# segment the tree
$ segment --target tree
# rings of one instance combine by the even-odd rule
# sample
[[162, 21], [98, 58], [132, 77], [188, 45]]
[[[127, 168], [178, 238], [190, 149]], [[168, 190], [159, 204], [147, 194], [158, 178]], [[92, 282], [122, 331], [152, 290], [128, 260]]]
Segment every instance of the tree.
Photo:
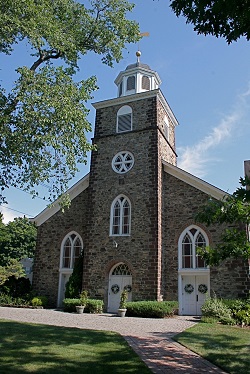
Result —
[[10, 55], [17, 43], [28, 43], [34, 61], [30, 67], [24, 66], [17, 69], [19, 76], [11, 92], [7, 92], [0, 85], [0, 163], [1, 167], [0, 182], [2, 189], [0, 196], [0, 202], [5, 200], [3, 191], [10, 186], [17, 186], [37, 196], [37, 186], [42, 182], [50, 185], [50, 200], [52, 201], [63, 193], [68, 186], [68, 181], [77, 173], [77, 163], [86, 163], [87, 152], [93, 148], [86, 138], [86, 133], [91, 130], [91, 125], [88, 121], [86, 103], [91, 97], [93, 91], [97, 89], [95, 76], [79, 82], [75, 82], [75, 74], [78, 70], [78, 60], [89, 52], [100, 55], [103, 63], [111, 66], [122, 58], [122, 51], [126, 44], [135, 42], [140, 38], [138, 23], [126, 19], [127, 12], [131, 12], [134, 5], [125, 0], [89, 0], [82, 3], [72, 0], [26, 0], [0, 0], [0, 52]]
[[250, 39], [250, 0], [171, 0], [170, 5], [177, 16], [183, 15], [187, 19], [187, 23], [190, 23], [194, 25], [194, 30], [199, 34], [204, 34], [206, 35], [210, 34], [217, 37], [224, 37], [229, 45], [232, 41], [236, 41], [243, 36], [248, 40]]
[[37, 230], [34, 224], [30, 222], [27, 218], [18, 217], [14, 219], [14, 221], [10, 222], [6, 225], [0, 223], [0, 266], [8, 266], [12, 260], [20, 261], [22, 258], [29, 257], [33, 258], [36, 244], [36, 240]]
[[200, 253], [207, 263], [211, 265], [217, 265], [222, 261], [229, 258], [243, 258], [247, 260], [250, 258], [250, 239], [249, 235], [250, 223], [250, 179], [246, 177], [247, 178], [240, 178], [240, 182], [241, 186], [231, 195], [226, 195], [222, 201], [218, 201], [211, 199], [208, 202], [197, 215], [196, 219], [200, 222], [206, 223], [208, 225], [215, 224], [224, 225], [224, 231], [219, 244], [215, 247], [208, 247], [199, 249]]
[[15, 259], [11, 259], [6, 266], [0, 266], [0, 286], [4, 284], [10, 277], [14, 277], [16, 279], [23, 277], [25, 274], [24, 270], [20, 262]]

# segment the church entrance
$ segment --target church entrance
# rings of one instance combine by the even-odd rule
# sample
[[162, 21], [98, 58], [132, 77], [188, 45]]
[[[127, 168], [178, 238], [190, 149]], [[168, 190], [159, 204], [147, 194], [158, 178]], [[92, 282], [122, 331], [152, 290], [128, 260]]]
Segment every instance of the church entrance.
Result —
[[132, 275], [130, 270], [128, 266], [122, 263], [117, 264], [111, 269], [109, 279], [108, 303], [108, 313], [116, 313], [119, 307], [121, 292], [124, 290], [128, 291], [128, 301], [132, 301]]
[[180, 307], [180, 314], [185, 315], [202, 315], [201, 308], [206, 298], [209, 293], [209, 274], [201, 274], [197, 275], [191, 274], [186, 275], [181, 275], [181, 284]]

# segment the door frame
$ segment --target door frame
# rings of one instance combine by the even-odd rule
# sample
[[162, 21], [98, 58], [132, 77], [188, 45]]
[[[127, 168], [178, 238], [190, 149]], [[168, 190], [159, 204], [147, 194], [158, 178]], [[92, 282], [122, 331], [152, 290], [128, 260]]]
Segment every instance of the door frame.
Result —
[[210, 293], [210, 269], [208, 268], [204, 269], [200, 269], [200, 270], [195, 269], [191, 269], [179, 270], [178, 275], [178, 293], [179, 311], [179, 315], [183, 315], [183, 311], [184, 305], [183, 306], [182, 283], [182, 277], [185, 276], [207, 276], [208, 280], [208, 289], [207, 294], [209, 297]]
[[[128, 277], [130, 280], [131, 286], [132, 286], [132, 283], [133, 279], [131, 270], [129, 266], [126, 262], [117, 262], [110, 270], [108, 280], [108, 304], [107, 309], [108, 313], [112, 313], [114, 312], [110, 312], [111, 298], [112, 294], [111, 296], [110, 290], [112, 278], [112, 273], [116, 267], [122, 264], [123, 264], [127, 265], [131, 273], [130, 275], [120, 275], [121, 279], [123, 277]], [[132, 290], [128, 295], [128, 301], [132, 301]], [[119, 277], [119, 275], [114, 275], [114, 277]], [[120, 291], [122, 291], [121, 289]]]

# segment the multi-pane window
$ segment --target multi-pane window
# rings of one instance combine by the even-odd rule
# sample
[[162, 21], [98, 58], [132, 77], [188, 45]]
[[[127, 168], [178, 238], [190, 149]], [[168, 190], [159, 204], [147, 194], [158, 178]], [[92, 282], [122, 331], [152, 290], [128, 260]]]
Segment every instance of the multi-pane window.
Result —
[[125, 196], [121, 195], [121, 196], [117, 197], [112, 204], [111, 209], [111, 235], [115, 235], [119, 236], [124, 235], [130, 235], [131, 215], [131, 205], [129, 201]]
[[125, 152], [120, 152], [114, 156], [113, 160], [112, 161], [112, 167], [114, 171], [120, 174], [123, 174], [130, 170], [133, 167], [134, 163], [134, 158], [132, 154], [130, 152], [124, 151]]
[[122, 107], [121, 107], [118, 112], [117, 115], [117, 132], [121, 132], [130, 131], [132, 130], [132, 109], [130, 106], [126, 105]]
[[73, 269], [74, 265], [76, 259], [80, 257], [82, 249], [82, 244], [80, 238], [75, 234], [73, 233], [68, 236], [64, 242], [62, 250], [63, 254], [62, 259], [62, 268], [64, 268]]
[[208, 246], [208, 240], [205, 238], [205, 234], [201, 232], [201, 230], [197, 227], [192, 226], [183, 233], [181, 237], [181, 259], [180, 264], [181, 262], [181, 268], [186, 269], [203, 268], [207, 267], [204, 261], [197, 251], [197, 248], [202, 248]]

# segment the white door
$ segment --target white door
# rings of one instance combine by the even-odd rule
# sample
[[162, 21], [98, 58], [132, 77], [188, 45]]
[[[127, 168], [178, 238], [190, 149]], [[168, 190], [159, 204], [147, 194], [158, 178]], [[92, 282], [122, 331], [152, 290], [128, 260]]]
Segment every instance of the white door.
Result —
[[71, 274], [67, 274], [69, 273], [65, 274], [60, 274], [59, 282], [60, 282], [59, 292], [58, 299], [58, 307], [62, 307], [63, 305], [63, 301], [65, 297], [65, 295], [66, 285], [68, 281]]
[[183, 275], [182, 278], [182, 304], [181, 302], [182, 308], [182, 313], [180, 314], [187, 315], [202, 315], [201, 308], [205, 301], [207, 294], [209, 290], [209, 275]]
[[128, 301], [132, 301], [132, 276], [129, 269], [127, 265], [121, 263], [111, 270], [109, 280], [108, 303], [108, 312], [113, 313], [117, 313], [118, 308], [119, 308], [121, 292], [125, 289], [128, 291]]

